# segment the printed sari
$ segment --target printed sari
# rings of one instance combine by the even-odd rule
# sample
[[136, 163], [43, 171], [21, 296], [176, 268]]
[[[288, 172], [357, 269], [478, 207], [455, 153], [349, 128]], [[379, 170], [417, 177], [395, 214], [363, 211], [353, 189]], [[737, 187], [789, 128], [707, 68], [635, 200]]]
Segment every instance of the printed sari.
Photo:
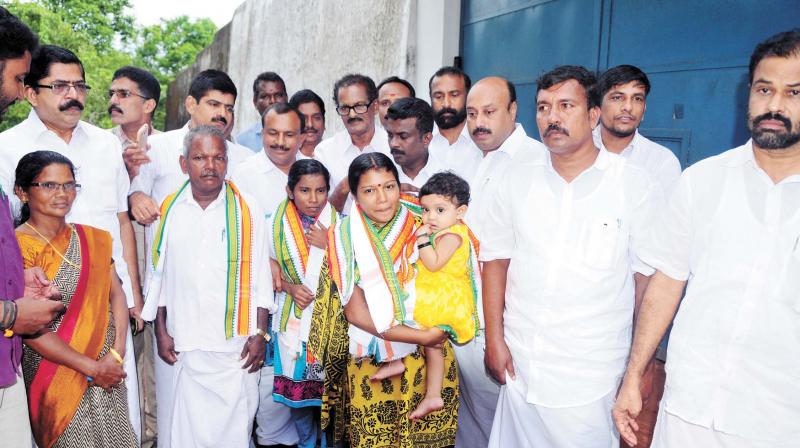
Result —
[[[67, 311], [51, 324], [50, 329], [70, 347], [92, 359], [98, 359], [105, 355], [114, 344], [115, 330], [111, 314], [109, 294], [111, 283], [110, 269], [112, 262], [110, 233], [92, 227], [76, 224], [67, 228], [53, 239], [49, 245], [37, 238], [17, 232], [17, 236], [23, 257], [25, 268], [39, 266], [60, 290]], [[124, 384], [113, 388], [110, 394], [97, 386], [89, 387], [85, 376], [71, 368], [48, 361], [26, 345], [23, 357], [23, 371], [27, 387], [32, 430], [37, 444], [40, 448], [61, 447], [101, 447], [118, 448], [138, 446], [128, 415], [127, 392]]]

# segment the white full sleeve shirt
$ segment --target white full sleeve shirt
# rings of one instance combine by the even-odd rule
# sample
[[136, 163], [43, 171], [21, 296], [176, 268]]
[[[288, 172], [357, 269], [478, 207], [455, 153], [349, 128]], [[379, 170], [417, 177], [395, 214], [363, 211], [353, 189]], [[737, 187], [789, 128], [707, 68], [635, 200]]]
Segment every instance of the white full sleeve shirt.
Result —
[[601, 150], [592, 166], [568, 184], [552, 167], [549, 152], [532, 153], [529, 157], [515, 160], [514, 166], [508, 170], [492, 201], [481, 241], [481, 261], [510, 259], [505, 296], [504, 333], [515, 364], [517, 380], [509, 383], [531, 403], [549, 407], [570, 407], [588, 404], [612, 392], [623, 374], [630, 347], [634, 304], [633, 271], [651, 275], [652, 269], [636, 261], [635, 253], [645, 242], [654, 211], [660, 201], [660, 190], [645, 171], [628, 163], [621, 157]]
[[800, 438], [800, 279], [800, 175], [791, 176], [775, 184], [756, 162], [751, 141], [744, 145], [695, 164], [684, 172], [656, 226], [652, 243], [639, 253], [643, 260], [671, 278], [688, 281], [687, 289], [674, 321], [668, 352], [666, 388], [663, 403], [666, 411], [690, 423], [748, 439], [797, 443]]
[[254, 200], [262, 211], [267, 220], [273, 215], [279, 205], [287, 196], [287, 190], [288, 176], [270, 161], [264, 150], [252, 155], [243, 163], [238, 166], [232, 176], [232, 180], [236, 186]]
[[430, 153], [429, 154], [426, 164], [417, 174], [415, 178], [410, 178], [402, 169], [402, 167], [398, 167], [398, 172], [401, 184], [408, 184], [420, 189], [434, 174], [449, 170], [437, 157]]
[[483, 153], [475, 144], [470, 136], [468, 126], [465, 124], [456, 141], [452, 144], [441, 134], [438, 128], [434, 129], [433, 136], [429, 148], [429, 153], [438, 158], [447, 169], [451, 170], [468, 182], [470, 182], [477, 172], [479, 164], [483, 158]]
[[[68, 143], [46, 127], [33, 109], [27, 118], [16, 126], [0, 134], [0, 176], [4, 190], [12, 193], [17, 164], [24, 155], [39, 150], [50, 150], [64, 155], [74, 164], [76, 181], [82, 186], [66, 218], [68, 222], [90, 225], [109, 232], [112, 237], [112, 253], [117, 273], [121, 281], [129, 309], [134, 306], [133, 293], [127, 265], [124, 258], [118, 213], [128, 212], [127, 194], [130, 183], [123, 161], [120, 142], [114, 134], [82, 121], [78, 123]], [[14, 211], [18, 214], [20, 204], [15, 195], [10, 194]]]
[[[228, 244], [226, 218], [226, 202], [223, 188], [218, 197], [203, 210], [190, 192], [186, 191], [172, 206], [168, 224], [170, 228], [165, 242], [163, 284], [159, 305], [167, 308], [167, 331], [174, 339], [176, 352], [195, 350], [218, 352], [240, 352], [247, 338], [242, 335], [226, 340], [224, 324], [226, 304], [228, 261]], [[269, 263], [266, 222], [262, 217], [263, 213], [251, 198], [244, 195], [245, 202], [250, 206], [253, 219], [251, 294], [251, 317], [250, 334], [255, 334], [258, 307], [274, 311], [271, 271]]]

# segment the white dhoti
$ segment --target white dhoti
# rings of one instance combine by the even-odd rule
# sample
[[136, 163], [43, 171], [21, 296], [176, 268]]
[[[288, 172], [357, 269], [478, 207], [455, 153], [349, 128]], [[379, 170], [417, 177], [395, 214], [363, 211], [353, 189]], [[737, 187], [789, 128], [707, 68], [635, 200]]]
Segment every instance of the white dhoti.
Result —
[[258, 373], [248, 373], [242, 366], [239, 353], [222, 353], [195, 350], [181, 353], [175, 365], [174, 390], [174, 397], [172, 409], [171, 447], [203, 447], [248, 448], [254, 417], [258, 403]]
[[290, 408], [282, 403], [277, 403], [273, 400], [274, 370], [273, 366], [264, 365], [260, 370], [260, 381], [259, 388], [260, 400], [256, 416], [257, 427], [256, 432], [256, 439], [259, 445], [294, 445], [298, 443], [299, 439]]
[[175, 368], [171, 365], [167, 364], [158, 354], [158, 346], [156, 342], [153, 347], [154, 351], [154, 367], [155, 387], [157, 407], [157, 414], [156, 419], [158, 440], [156, 445], [160, 448], [170, 448], [171, 420], [172, 403], [173, 403], [174, 372]]
[[666, 411], [662, 405], [659, 410], [652, 446], [654, 448], [671, 448], [676, 447], [687, 448], [783, 448], [796, 447], [800, 445], [800, 441], [795, 439], [781, 442], [753, 440], [721, 432], [714, 429], [690, 423]]
[[519, 380], [513, 381], [507, 378], [507, 384], [501, 387], [498, 403], [489, 443], [489, 448], [498, 448], [513, 447], [517, 448], [538, 447], [565, 448], [619, 448], [619, 436], [613, 424], [611, 413], [615, 397], [616, 389], [600, 399], [585, 405], [572, 407], [556, 408], [542, 406], [528, 403], [525, 398], [525, 393], [519, 389]]
[[129, 331], [126, 338], [126, 348], [123, 366], [126, 376], [127, 397], [129, 416], [130, 422], [136, 436], [137, 441], [141, 442], [142, 431], [141, 418], [141, 414], [139, 398], [138, 377], [132, 333]]
[[485, 345], [485, 338], [483, 333], [463, 346], [453, 345], [459, 368], [459, 399], [458, 426], [456, 434], [456, 447], [461, 448], [483, 448], [488, 446], [491, 431], [499, 396], [500, 386], [492, 380], [486, 372], [484, 363]]

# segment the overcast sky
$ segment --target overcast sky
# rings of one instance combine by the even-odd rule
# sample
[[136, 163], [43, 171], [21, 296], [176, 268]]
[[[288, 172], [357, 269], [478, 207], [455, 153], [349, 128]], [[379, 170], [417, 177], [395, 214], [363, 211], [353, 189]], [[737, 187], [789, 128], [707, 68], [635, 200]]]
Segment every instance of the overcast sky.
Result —
[[230, 21], [235, 10], [244, 0], [217, 0], [213, 1], [207, 0], [131, 0], [134, 14], [139, 24], [144, 26], [156, 24], [162, 18], [172, 18], [182, 15], [187, 15], [192, 18], [211, 18], [219, 29]]

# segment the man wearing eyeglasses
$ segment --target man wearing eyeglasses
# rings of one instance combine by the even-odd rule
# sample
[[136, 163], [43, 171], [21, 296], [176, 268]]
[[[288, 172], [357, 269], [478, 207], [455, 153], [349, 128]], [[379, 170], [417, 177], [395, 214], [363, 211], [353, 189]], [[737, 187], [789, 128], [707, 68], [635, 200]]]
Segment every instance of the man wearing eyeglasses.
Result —
[[[148, 125], [148, 135], [161, 133], [153, 128], [152, 121], [160, 96], [161, 89], [158, 80], [149, 72], [138, 67], [126, 66], [115, 71], [108, 93], [109, 103], [108, 112], [115, 127], [110, 130], [119, 140], [123, 148], [123, 157], [128, 159], [126, 166], [132, 178], [138, 171], [138, 165], [150, 161], [146, 154], [147, 148], [140, 148], [138, 132], [143, 125]], [[140, 414], [142, 421], [142, 437], [140, 441], [143, 448], [148, 448], [154, 445], [157, 433], [155, 384], [154, 375], [155, 338], [152, 325], [138, 324], [133, 339], [139, 383]], [[139, 272], [146, 273], [145, 254], [149, 248], [143, 225], [133, 222], [137, 248]]]
[[378, 105], [378, 91], [372, 78], [359, 74], [348, 74], [336, 82], [333, 90], [337, 113], [341, 116], [345, 129], [320, 143], [317, 147], [315, 153], [316, 158], [327, 167], [331, 175], [331, 183], [334, 187], [330, 195], [330, 203], [340, 212], [347, 212], [346, 203], [351, 203], [348, 199], [350, 191], [347, 180], [347, 174], [350, 163], [361, 153], [380, 152], [390, 156], [387, 133], [381, 128], [376, 126], [375, 121]]
[[[132, 318], [139, 318], [142, 302], [133, 229], [127, 213], [127, 194], [129, 187], [129, 178], [122, 159], [122, 150], [118, 139], [111, 133], [81, 120], [89, 87], [86, 83], [83, 65], [78, 57], [71, 51], [54, 45], [42, 45], [33, 56], [29, 72], [25, 79], [25, 97], [32, 107], [29, 117], [16, 126], [0, 134], [0, 177], [5, 191], [11, 191], [15, 169], [19, 160], [27, 153], [44, 149], [58, 152], [69, 158], [76, 166], [76, 181], [83, 187], [66, 219], [70, 222], [91, 225], [110, 232], [113, 239], [112, 252], [116, 270], [122, 283]], [[132, 341], [129, 333], [125, 356], [126, 384], [131, 423], [139, 439], [140, 425], [137, 376]], [[20, 202], [12, 198], [17, 209]]]

